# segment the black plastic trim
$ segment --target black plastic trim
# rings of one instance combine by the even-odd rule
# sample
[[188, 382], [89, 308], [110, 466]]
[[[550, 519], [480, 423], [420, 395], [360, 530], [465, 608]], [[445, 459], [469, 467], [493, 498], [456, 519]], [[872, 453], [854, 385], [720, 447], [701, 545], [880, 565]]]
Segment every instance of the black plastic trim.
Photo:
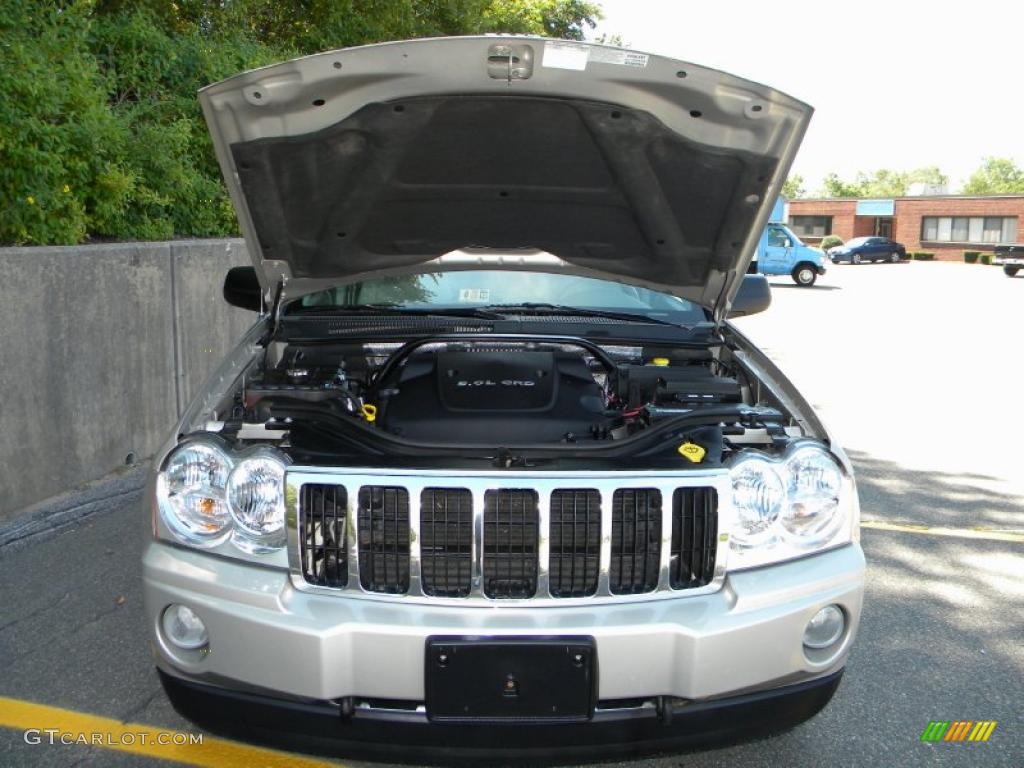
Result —
[[679, 703], [652, 708], [598, 709], [590, 722], [583, 724], [472, 724], [429, 723], [424, 714], [409, 710], [352, 710], [348, 702], [295, 702], [183, 680], [160, 671], [161, 682], [176, 711], [203, 728], [234, 738], [293, 751], [358, 759], [379, 759], [420, 764], [464, 764], [482, 760], [544, 764], [564, 763], [588, 759], [624, 758], [746, 741], [785, 731], [813, 717], [829, 702], [839, 685], [844, 670], [806, 682], [711, 701]]

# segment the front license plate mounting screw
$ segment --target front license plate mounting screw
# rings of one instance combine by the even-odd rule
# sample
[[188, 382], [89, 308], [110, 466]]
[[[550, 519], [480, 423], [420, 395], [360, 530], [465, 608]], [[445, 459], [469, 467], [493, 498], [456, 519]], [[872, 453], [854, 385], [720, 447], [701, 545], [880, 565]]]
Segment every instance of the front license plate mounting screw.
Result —
[[503, 695], [507, 697], [514, 697], [518, 696], [518, 682], [513, 675], [509, 674], [504, 682], [503, 691]]

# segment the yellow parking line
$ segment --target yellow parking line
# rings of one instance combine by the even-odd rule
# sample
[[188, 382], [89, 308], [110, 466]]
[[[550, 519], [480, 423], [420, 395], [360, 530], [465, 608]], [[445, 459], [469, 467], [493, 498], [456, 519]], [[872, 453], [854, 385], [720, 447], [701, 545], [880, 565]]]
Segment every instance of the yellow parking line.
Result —
[[207, 768], [322, 768], [341, 764], [323, 762], [279, 751], [250, 746], [202, 734], [202, 744], [160, 744], [160, 740], [170, 741], [175, 731], [136, 723], [127, 723], [86, 713], [0, 696], [0, 727], [31, 732], [25, 736], [27, 743], [44, 745], [55, 744], [85, 744]]
[[899, 524], [880, 521], [861, 521], [861, 527], [869, 529], [924, 534], [936, 536], [940, 536], [1024, 543], [1024, 532], [1008, 531], [985, 529], [971, 529], [936, 527], [913, 524]]

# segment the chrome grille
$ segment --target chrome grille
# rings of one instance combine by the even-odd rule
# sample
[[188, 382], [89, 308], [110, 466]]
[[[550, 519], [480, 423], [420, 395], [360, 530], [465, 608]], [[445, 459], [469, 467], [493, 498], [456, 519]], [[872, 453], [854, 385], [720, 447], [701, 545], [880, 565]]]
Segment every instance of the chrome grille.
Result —
[[605, 473], [526, 470], [445, 472], [433, 470], [319, 468], [292, 466], [286, 476], [289, 555], [293, 583], [298, 590], [362, 597], [440, 603], [574, 605], [654, 599], [716, 591], [724, 580], [728, 542], [717, 533], [728, 529], [732, 506], [719, 504], [732, 491], [726, 470], [664, 471]]
[[359, 489], [358, 530], [359, 552], [359, 576], [362, 587], [368, 591], [394, 594], [407, 592], [409, 587], [410, 538], [409, 533], [409, 495], [407, 489], [400, 487], [366, 486]]
[[421, 549], [420, 555], [422, 588], [425, 595], [436, 597], [464, 597], [470, 595], [472, 574], [473, 516], [473, 492], [462, 488], [426, 488], [421, 495], [420, 515]]
[[654, 488], [618, 489], [613, 495], [610, 589], [613, 594], [640, 594], [652, 591], [656, 588], [659, 579], [662, 530], [661, 493]]
[[491, 599], [531, 598], [536, 591], [538, 566], [538, 493], [527, 489], [500, 489], [485, 491], [483, 526], [483, 592]]
[[558, 489], [552, 493], [550, 503], [550, 521], [549, 592], [554, 597], [586, 597], [596, 593], [598, 582], [600, 551], [601, 517], [600, 493], [595, 489]]
[[345, 486], [309, 484], [302, 486], [300, 530], [300, 558], [303, 577], [310, 584], [335, 588], [345, 587], [348, 582], [347, 533], [347, 495]]
[[670, 584], [673, 589], [688, 589], [706, 585], [712, 580], [714, 569], [715, 545], [717, 538], [717, 495], [714, 488], [687, 488], [676, 490], [673, 495], [670, 573]]

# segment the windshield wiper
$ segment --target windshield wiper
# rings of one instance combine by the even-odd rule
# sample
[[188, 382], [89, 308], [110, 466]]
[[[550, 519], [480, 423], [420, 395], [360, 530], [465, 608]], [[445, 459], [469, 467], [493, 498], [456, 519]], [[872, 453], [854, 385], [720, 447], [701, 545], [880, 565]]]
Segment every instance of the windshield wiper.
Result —
[[515, 304], [487, 305], [486, 309], [491, 311], [504, 312], [511, 310], [528, 310], [529, 314], [552, 315], [568, 315], [582, 317], [596, 317], [620, 320], [624, 322], [644, 323], [666, 325], [677, 328], [688, 328], [688, 326], [661, 319], [651, 317], [645, 314], [583, 308], [571, 306], [540, 302], [524, 302]]
[[298, 316], [329, 314], [364, 315], [368, 314], [463, 317], [480, 319], [499, 320], [510, 314], [525, 313], [536, 315], [568, 315], [578, 317], [599, 317], [627, 322], [665, 325], [676, 328], [688, 329], [690, 327], [666, 320], [651, 317], [645, 314], [583, 308], [542, 302], [527, 302], [511, 304], [501, 304], [475, 308], [445, 308], [439, 307], [411, 308], [401, 304], [382, 302], [370, 304], [350, 305], [336, 305], [303, 307], [291, 310], [285, 315]]
[[344, 306], [333, 305], [304, 307], [292, 310], [286, 314], [294, 316], [313, 315], [323, 313], [327, 314], [382, 315], [443, 316], [476, 318], [485, 319], [501, 319], [501, 315], [484, 309], [476, 308], [411, 308], [399, 303], [384, 303], [379, 303]]

